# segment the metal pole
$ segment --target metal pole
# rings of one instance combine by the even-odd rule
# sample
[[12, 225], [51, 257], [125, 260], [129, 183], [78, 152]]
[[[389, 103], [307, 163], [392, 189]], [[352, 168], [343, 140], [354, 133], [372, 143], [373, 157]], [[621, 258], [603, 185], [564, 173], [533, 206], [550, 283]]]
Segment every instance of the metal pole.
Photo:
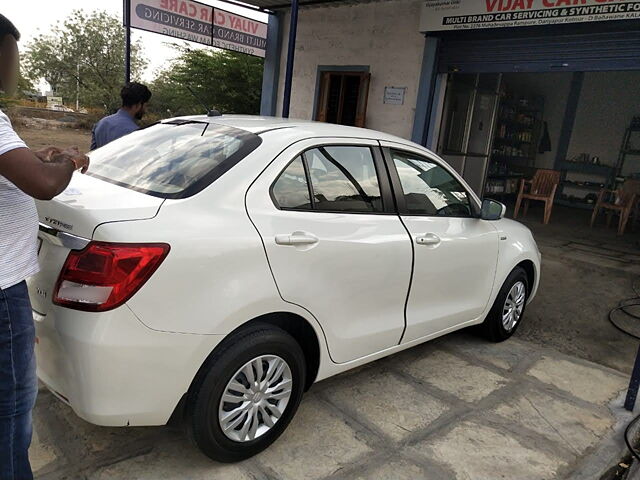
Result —
[[125, 12], [124, 10], [125, 30], [125, 84], [130, 83], [131, 77], [131, 20], [130, 16], [131, 12], [131, 4], [130, 0], [125, 0], [124, 3]]
[[287, 60], [284, 91], [282, 117], [287, 118], [289, 117], [291, 94], [293, 70], [296, 38], [298, 18], [298, 0], [292, 0], [291, 7], [291, 14], [289, 34]]
[[77, 69], [76, 88], [76, 111], [79, 111], [79, 99], [80, 83], [79, 78], [80, 72], [79, 65], [79, 61], [77, 61]]
[[630, 381], [624, 405], [624, 408], [629, 411], [633, 411], [636, 401], [638, 392], [640, 385], [640, 345], [639, 345]]

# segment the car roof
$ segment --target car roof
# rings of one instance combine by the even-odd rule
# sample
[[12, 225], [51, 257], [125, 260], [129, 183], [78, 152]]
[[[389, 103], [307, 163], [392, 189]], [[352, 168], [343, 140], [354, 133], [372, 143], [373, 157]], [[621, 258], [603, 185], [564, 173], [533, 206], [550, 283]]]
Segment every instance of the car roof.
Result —
[[274, 130], [287, 129], [289, 133], [299, 133], [301, 138], [325, 137], [345, 137], [362, 138], [376, 140], [384, 140], [407, 144], [412, 144], [408, 140], [382, 132], [368, 129], [304, 120], [275, 117], [244, 115], [223, 115], [217, 116], [195, 115], [172, 118], [165, 121], [198, 121], [238, 128], [258, 135]]

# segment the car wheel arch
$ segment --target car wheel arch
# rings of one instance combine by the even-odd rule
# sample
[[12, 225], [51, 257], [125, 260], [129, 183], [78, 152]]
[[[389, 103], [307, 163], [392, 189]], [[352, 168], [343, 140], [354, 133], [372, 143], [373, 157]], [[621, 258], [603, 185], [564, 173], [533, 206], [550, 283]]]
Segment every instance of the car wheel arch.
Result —
[[533, 289], [535, 284], [536, 276], [536, 269], [533, 261], [529, 260], [523, 260], [514, 267], [511, 271], [516, 268], [520, 267], [526, 272], [527, 276], [528, 286], [529, 290]]
[[320, 339], [310, 322], [302, 316], [295, 313], [282, 311], [283, 312], [274, 312], [261, 315], [245, 322], [229, 333], [209, 354], [200, 367], [191, 383], [192, 387], [198, 380], [198, 379], [208, 371], [208, 364], [212, 356], [239, 332], [248, 329], [253, 328], [261, 324], [274, 326], [283, 330], [293, 337], [301, 347], [304, 353], [307, 367], [306, 378], [305, 391], [308, 390], [315, 381], [320, 367]]

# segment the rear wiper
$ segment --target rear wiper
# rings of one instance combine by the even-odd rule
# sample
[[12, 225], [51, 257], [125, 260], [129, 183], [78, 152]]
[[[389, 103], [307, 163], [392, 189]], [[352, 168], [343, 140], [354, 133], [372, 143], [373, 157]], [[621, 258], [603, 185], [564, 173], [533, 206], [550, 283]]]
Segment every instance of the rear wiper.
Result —
[[204, 136], [210, 124], [209, 122], [194, 120], [172, 120], [174, 121], [163, 122], [163, 124], [174, 125], [179, 126], [191, 124], [195, 124], [204, 125], [204, 127], [202, 131], [201, 136]]
[[176, 125], [197, 124], [199, 124], [208, 125], [209, 123], [205, 121], [195, 120], [186, 120], [175, 119], [177, 120], [166, 121], [161, 124]]

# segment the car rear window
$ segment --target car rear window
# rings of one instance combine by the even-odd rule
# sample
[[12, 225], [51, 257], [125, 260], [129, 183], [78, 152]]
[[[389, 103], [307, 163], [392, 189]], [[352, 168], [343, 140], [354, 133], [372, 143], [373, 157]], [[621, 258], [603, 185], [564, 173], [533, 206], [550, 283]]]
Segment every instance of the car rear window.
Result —
[[91, 164], [88, 174], [109, 182], [151, 195], [163, 198], [185, 198], [200, 192], [259, 146], [261, 142], [260, 137], [252, 133], [231, 127], [196, 121], [175, 121], [156, 124], [128, 135], [112, 142], [90, 153]]

